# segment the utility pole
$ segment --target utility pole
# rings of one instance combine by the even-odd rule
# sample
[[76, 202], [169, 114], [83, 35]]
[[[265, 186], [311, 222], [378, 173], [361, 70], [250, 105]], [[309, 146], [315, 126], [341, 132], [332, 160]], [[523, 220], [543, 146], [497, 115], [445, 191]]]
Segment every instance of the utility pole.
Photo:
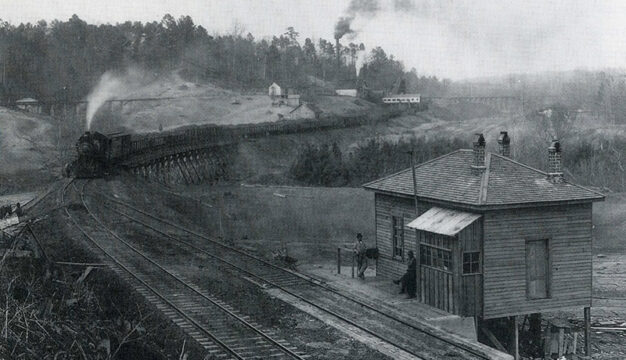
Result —
[[[415, 256], [417, 264], [416, 269], [416, 282], [417, 294], [421, 300], [421, 287], [420, 280], [421, 265], [419, 261], [421, 257], [420, 252], [420, 242], [419, 231], [415, 228]], [[410, 164], [412, 173], [413, 185], [413, 189], [415, 212], [416, 219], [419, 215], [418, 207], [417, 190], [417, 185], [415, 168], [414, 159], [414, 151], [413, 149], [407, 153], [410, 155]]]
[[414, 204], [415, 208], [415, 215], [418, 216], [418, 209], [417, 190], [417, 186], [415, 169], [414, 160], [414, 151], [412, 150], [408, 152], [408, 153], [410, 157], [410, 164], [412, 173], [413, 185]]
[[520, 80], [519, 78], [518, 83], [520, 83], [520, 91], [521, 109], [522, 121], [524, 121], [524, 83], [521, 78]]

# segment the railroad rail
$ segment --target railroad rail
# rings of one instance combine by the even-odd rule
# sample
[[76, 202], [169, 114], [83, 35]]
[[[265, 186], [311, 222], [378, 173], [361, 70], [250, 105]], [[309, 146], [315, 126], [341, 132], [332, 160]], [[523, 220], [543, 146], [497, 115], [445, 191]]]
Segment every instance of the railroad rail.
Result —
[[[427, 325], [409, 321], [395, 316], [364, 300], [353, 297], [336, 290], [317, 279], [300, 274], [276, 265], [258, 257], [176, 224], [156, 216], [134, 206], [100, 193], [100, 197], [112, 204], [116, 204], [133, 211], [134, 215], [119, 210], [112, 206], [103, 204], [110, 210], [182, 246], [192, 249], [194, 254], [201, 253], [225, 265], [259, 283], [275, 287], [296, 298], [361, 330], [418, 358], [446, 358], [452, 354], [467, 359], [488, 359], [509, 358], [508, 355], [483, 345], [478, 344]], [[183, 234], [172, 235], [170, 231], [162, 230], [163, 224], [178, 230]], [[195, 238], [203, 241], [203, 248], [185, 237]], [[386, 328], [395, 328], [394, 338], [385, 333]], [[150, 224], [149, 221], [156, 221], [159, 225]], [[363, 321], [364, 317], [371, 321]]]
[[[89, 241], [91, 245], [105, 255], [113, 270], [129, 283], [134, 285], [139, 293], [143, 295], [166, 315], [195, 339], [214, 357], [232, 359], [306, 359], [306, 355], [297, 352], [297, 349], [283, 341], [275, 339], [272, 332], [263, 329], [253, 321], [240, 314], [227, 304], [208, 293], [175, 272], [167, 269], [115, 233], [108, 227], [93, 213], [84, 197], [84, 187], [88, 182], [84, 182], [79, 190], [72, 185], [79, 194], [80, 202], [88, 215], [80, 218], [66, 207], [65, 211], [73, 224]], [[66, 191], [69, 187], [69, 182], [62, 192], [61, 198], [64, 203]], [[108, 236], [115, 238], [116, 242], [106, 241]], [[90, 229], [86, 229], [85, 223], [89, 224]]]

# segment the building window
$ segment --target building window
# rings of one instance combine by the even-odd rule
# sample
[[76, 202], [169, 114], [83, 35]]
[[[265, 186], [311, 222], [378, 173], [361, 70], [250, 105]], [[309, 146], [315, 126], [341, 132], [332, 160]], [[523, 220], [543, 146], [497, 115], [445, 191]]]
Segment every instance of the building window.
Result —
[[451, 251], [447, 249], [440, 248], [426, 244], [420, 244], [420, 264], [431, 267], [448, 271], [451, 271]]
[[404, 221], [402, 217], [392, 216], [392, 230], [393, 252], [393, 257], [403, 259], [404, 239]]
[[473, 274], [480, 273], [480, 252], [463, 252], [463, 274]]
[[527, 286], [527, 294], [529, 299], [542, 299], [550, 297], [549, 291], [550, 289], [549, 278], [550, 274], [549, 269], [549, 250], [547, 238], [542, 240], [534, 240], [526, 242], [526, 264]]

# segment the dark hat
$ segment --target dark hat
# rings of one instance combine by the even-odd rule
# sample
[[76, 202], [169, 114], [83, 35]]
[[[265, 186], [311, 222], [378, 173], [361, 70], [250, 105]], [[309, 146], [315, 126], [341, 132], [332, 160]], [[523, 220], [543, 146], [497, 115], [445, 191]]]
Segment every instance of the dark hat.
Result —
[[414, 255], [413, 251], [411, 249], [410, 251], [409, 249], [408, 254], [409, 257], [413, 257]]
[[363, 237], [361, 233], [357, 233], [356, 237], [358, 238], [356, 239], [362, 239], [362, 237]]

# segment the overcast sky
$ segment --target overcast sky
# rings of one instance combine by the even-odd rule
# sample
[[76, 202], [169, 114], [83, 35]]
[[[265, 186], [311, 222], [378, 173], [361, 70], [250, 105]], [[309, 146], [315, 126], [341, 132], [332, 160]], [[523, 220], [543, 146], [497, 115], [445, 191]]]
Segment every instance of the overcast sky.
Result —
[[407, 69], [415, 67], [419, 73], [455, 79], [496, 75], [582, 68], [624, 67], [626, 60], [626, 1], [614, 0], [555, 0], [549, 1], [525, 0], [466, 0], [195, 0], [0, 0], [0, 19], [14, 23], [59, 19], [66, 20], [75, 14], [89, 23], [113, 23], [127, 21], [159, 21], [166, 12], [174, 16], [188, 15], [210, 32], [229, 32], [237, 22], [257, 38], [283, 33], [288, 26], [293, 26], [305, 37], [332, 39], [336, 21], [341, 16], [354, 15], [352, 40], [345, 36], [341, 42], [363, 42], [369, 48], [378, 45], [404, 62]]

